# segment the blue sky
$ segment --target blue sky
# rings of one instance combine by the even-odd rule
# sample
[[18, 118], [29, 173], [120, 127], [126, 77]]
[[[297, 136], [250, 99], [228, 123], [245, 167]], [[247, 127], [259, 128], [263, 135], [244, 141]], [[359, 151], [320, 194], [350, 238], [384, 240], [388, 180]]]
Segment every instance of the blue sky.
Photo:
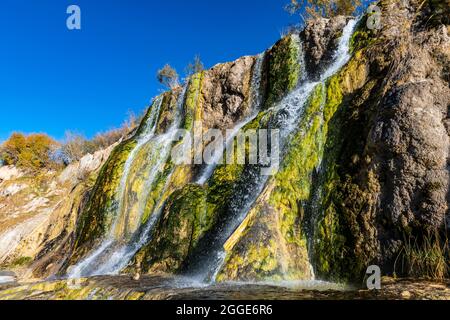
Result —
[[[173, 0], [169, 1], [145, 0], [3, 0], [0, 10], [0, 140], [4, 140], [12, 131], [35, 132], [46, 132], [58, 139], [62, 138], [66, 130], [74, 130], [90, 137], [97, 132], [120, 126], [130, 109], [139, 114], [162, 88], [155, 79], [156, 70], [166, 63], [171, 63], [181, 72], [195, 54], [200, 54], [207, 68], [217, 63], [233, 60], [243, 55], [251, 55], [261, 52], [273, 44], [280, 36], [280, 32], [289, 24], [298, 22], [298, 18], [284, 12], [283, 7], [289, 0]], [[80, 5], [82, 15], [82, 31], [69, 31], [66, 27], [66, 8], [72, 4]]]

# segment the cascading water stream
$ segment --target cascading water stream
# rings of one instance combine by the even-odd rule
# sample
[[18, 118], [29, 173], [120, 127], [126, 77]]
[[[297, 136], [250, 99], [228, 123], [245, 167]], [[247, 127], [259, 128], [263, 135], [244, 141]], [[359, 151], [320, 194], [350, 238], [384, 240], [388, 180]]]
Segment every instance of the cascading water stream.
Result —
[[255, 64], [253, 68], [253, 73], [251, 83], [251, 107], [253, 111], [258, 110], [260, 107], [262, 103], [261, 85], [262, 77], [262, 67], [265, 57], [265, 52], [263, 52], [258, 55], [256, 59]]
[[253, 73], [251, 83], [251, 92], [250, 97], [251, 111], [251, 115], [236, 125], [231, 131], [227, 131], [227, 135], [225, 143], [221, 148], [216, 150], [212, 157], [211, 163], [207, 165], [197, 182], [198, 184], [202, 185], [206, 183], [212, 175], [218, 164], [220, 164], [223, 159], [224, 153], [226, 149], [231, 147], [234, 142], [234, 140], [242, 128], [255, 119], [258, 114], [262, 101], [261, 89], [262, 67], [265, 55], [265, 53], [262, 53], [257, 56], [253, 69]]
[[116, 217], [110, 230], [110, 238], [115, 237], [116, 233], [118, 233], [116, 229], [124, 210], [126, 210], [125, 205], [128, 182], [131, 170], [136, 157], [145, 145], [148, 144], [155, 135], [157, 125], [158, 117], [163, 100], [162, 96], [158, 96], [156, 99], [151, 111], [150, 116], [146, 124], [143, 132], [137, 139], [137, 144], [130, 153], [128, 157], [124, 166], [124, 169], [117, 194], [118, 194], [118, 207], [116, 212]]
[[[178, 99], [174, 120], [165, 134], [155, 135], [162, 99], [158, 100], [152, 109], [144, 131], [137, 139], [137, 143], [129, 156], [125, 165], [123, 175], [117, 192], [119, 204], [116, 215], [107, 237], [95, 251], [71, 269], [68, 275], [72, 278], [79, 278], [84, 276], [107, 275], [114, 275], [123, 270], [138, 250], [145, 244], [149, 234], [160, 214], [158, 205], [144, 226], [139, 226], [129, 240], [125, 232], [117, 231], [120, 225], [127, 221], [130, 210], [124, 205], [128, 194], [127, 189], [130, 182], [130, 177], [134, 163], [141, 150], [148, 146], [152, 147], [147, 154], [147, 166], [141, 169], [145, 178], [143, 192], [138, 195], [138, 218], [141, 220], [149, 194], [151, 193], [153, 184], [158, 173], [162, 172], [169, 157], [171, 148], [181, 124], [181, 116], [186, 90], [186, 85]], [[167, 178], [166, 183], [170, 180], [171, 173]]]
[[[281, 150], [283, 150], [287, 142], [290, 135], [294, 133], [302, 116], [306, 104], [315, 87], [319, 84], [324, 82], [330, 77], [340, 70], [351, 58], [349, 46], [351, 36], [358, 21], [352, 18], [347, 24], [344, 29], [337, 49], [334, 54], [332, 63], [323, 73], [320, 77], [319, 81], [315, 82], [306, 81], [284, 98], [275, 108], [275, 128], [279, 128], [280, 132], [281, 146]], [[211, 245], [211, 249], [208, 253], [207, 261], [203, 262], [200, 270], [195, 270], [194, 277], [199, 281], [214, 282], [223, 266], [225, 261], [226, 255], [223, 245], [245, 218], [248, 214], [268, 180], [268, 177], [259, 175], [255, 170], [251, 170], [247, 173], [251, 176], [246, 177], [249, 182], [239, 193], [233, 200], [230, 214], [233, 218], [218, 232]]]
[[211, 159], [211, 163], [206, 166], [203, 172], [200, 177], [197, 181], [197, 184], [203, 185], [209, 180], [217, 166], [222, 163], [225, 150], [231, 146], [239, 132], [244, 127], [250, 122], [255, 119], [257, 114], [253, 114], [253, 115], [249, 117], [245, 120], [237, 124], [231, 131], [227, 131], [227, 135], [226, 140], [222, 148], [216, 150]]

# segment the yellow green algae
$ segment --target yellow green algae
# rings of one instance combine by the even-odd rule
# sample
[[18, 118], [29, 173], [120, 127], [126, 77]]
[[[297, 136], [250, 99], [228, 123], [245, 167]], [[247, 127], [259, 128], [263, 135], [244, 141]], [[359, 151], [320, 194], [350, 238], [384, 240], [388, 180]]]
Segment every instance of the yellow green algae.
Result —
[[341, 71], [327, 81], [327, 102], [325, 110], [330, 110], [325, 115], [329, 131], [324, 153], [323, 169], [315, 182], [315, 187], [320, 189], [320, 196], [315, 208], [316, 212], [311, 254], [317, 276], [331, 280], [345, 282], [363, 279], [366, 267], [374, 260], [377, 250], [375, 230], [367, 223], [372, 220], [379, 186], [377, 178], [370, 169], [364, 176], [354, 171], [354, 162], [363, 161], [369, 164], [371, 159], [361, 159], [363, 153], [361, 139], [367, 135], [363, 122], [365, 114], [370, 114], [370, 109], [374, 102], [367, 100], [371, 97], [378, 97], [377, 88], [382, 79], [378, 79], [369, 74], [369, 66], [366, 59], [366, 49], [377, 43], [376, 31], [367, 30], [364, 17], [352, 37], [351, 42], [353, 57]]
[[176, 110], [178, 102], [178, 99], [182, 99], [184, 98], [179, 96], [182, 94], [180, 87], [175, 89], [167, 92], [163, 94], [161, 105], [156, 128], [156, 134], [160, 134], [164, 133], [167, 129], [173, 122], [176, 115]]
[[151, 113], [151, 109], [156, 107], [157, 99], [155, 101], [146, 114], [134, 136], [124, 141], [115, 147], [107, 161], [103, 166], [99, 173], [97, 180], [89, 198], [87, 206], [81, 213], [77, 228], [77, 233], [75, 245], [76, 256], [82, 255], [90, 249], [93, 242], [102, 238], [105, 233], [109, 228], [114, 218], [114, 212], [118, 205], [116, 196], [122, 177], [126, 162], [131, 152], [137, 146], [137, 137], [143, 133], [147, 124]]
[[[225, 212], [230, 201], [233, 195], [236, 191], [236, 187], [245, 179], [244, 172], [247, 166], [237, 162], [238, 157], [246, 157], [249, 153], [249, 144], [246, 142], [245, 148], [238, 148], [235, 142], [233, 145], [234, 151], [234, 158], [232, 163], [225, 163], [217, 166], [207, 186], [207, 194], [208, 210], [214, 212], [215, 215], [219, 215]], [[269, 118], [267, 117], [268, 113], [262, 110], [254, 120], [249, 123], [243, 128], [243, 132], [265, 127]], [[226, 158], [225, 153], [223, 158]]]
[[[91, 243], [101, 238], [109, 228], [118, 204], [114, 196], [120, 182], [126, 160], [137, 143], [134, 137], [118, 145], [101, 171], [85, 211], [81, 215], [76, 244], [77, 257], [81, 255], [86, 251], [80, 249], [84, 244], [87, 250]], [[294, 88], [298, 82], [300, 69], [299, 62], [299, 45], [294, 36], [290, 36], [283, 39], [271, 49], [268, 60], [268, 84], [269, 100], [275, 101]], [[158, 174], [149, 194], [140, 223], [146, 223], [153, 212], [160, 210], [170, 211], [170, 206], [167, 200], [174, 197], [173, 193], [178, 192], [194, 177], [193, 166], [176, 166], [169, 160], [162, 172]], [[208, 217], [216, 217], [226, 211], [227, 201], [232, 195], [237, 182], [241, 179], [245, 166], [236, 164], [220, 166], [216, 169], [204, 193], [207, 205], [206, 209]], [[189, 131], [193, 130], [194, 121], [202, 119], [202, 111], [203, 99], [201, 91], [204, 73], [200, 72], [190, 77], [183, 105], [183, 128]], [[157, 133], [162, 133], [172, 121], [179, 89], [172, 92], [164, 93], [161, 97], [162, 101], [159, 115], [157, 119]], [[144, 156], [153, 147], [149, 145], [143, 147], [136, 158], [138, 162], [131, 167], [130, 175], [136, 175], [140, 174], [136, 168], [142, 166], [147, 161]], [[139, 194], [145, 191], [143, 181], [137, 177], [127, 187], [126, 192], [133, 194]], [[130, 203], [125, 204], [130, 220], [137, 221], [134, 217], [140, 212], [139, 204]], [[261, 113], [257, 119], [247, 126], [247, 129], [260, 127], [259, 122], [265, 113]], [[143, 121], [136, 135], [140, 133], [149, 116], [150, 110]], [[129, 233], [136, 229], [137, 225], [126, 226], [118, 223], [128, 228], [125, 232]], [[201, 233], [208, 231], [204, 229]]]
[[367, 176], [362, 177], [355, 174], [350, 175], [352, 164], [351, 158], [354, 162], [362, 152], [359, 148], [359, 143], [351, 138], [363, 136], [364, 127], [360, 124], [359, 115], [361, 109], [366, 108], [370, 105], [366, 100], [376, 89], [377, 79], [370, 80], [368, 67], [362, 50], [358, 50], [346, 67], [328, 81], [327, 98], [327, 108], [334, 112], [326, 116], [330, 119], [329, 130], [329, 138], [325, 146], [324, 161], [324, 169], [317, 181], [321, 188], [321, 196], [318, 204], [319, 210], [314, 234], [312, 254], [317, 275], [335, 281], [355, 281], [362, 278], [366, 268], [374, 258], [377, 249], [374, 240], [375, 234], [369, 235], [361, 230], [367, 222], [371, 220], [376, 201], [375, 197], [379, 189], [377, 179], [369, 169]]
[[112, 299], [119, 300], [139, 300], [143, 298], [146, 293], [135, 289], [120, 288], [113, 285], [102, 284], [102, 280], [78, 279], [76, 280], [61, 280], [35, 283], [31, 284], [27, 284], [0, 291], [0, 300], [17, 300], [34, 299], [39, 300], [43, 299], [52, 300], [108, 300]]
[[195, 74], [190, 78], [187, 90], [186, 97], [184, 104], [184, 121], [183, 128], [189, 131], [193, 129], [194, 121], [203, 119], [201, 114], [202, 110], [201, 106], [202, 104], [201, 90], [202, 88], [202, 83], [204, 75], [202, 71], [199, 73]]
[[[311, 275], [309, 263], [306, 238], [302, 231], [302, 213], [301, 202], [309, 199], [311, 175], [319, 163], [323, 149], [325, 131], [323, 122], [322, 109], [324, 102], [324, 86], [320, 83], [314, 90], [305, 110], [298, 131], [292, 138], [289, 147], [289, 151], [283, 161], [282, 168], [269, 182], [253, 208], [241, 226], [229, 240], [225, 246], [227, 253], [225, 265], [217, 279], [221, 281], [242, 279], [241, 280], [255, 279], [259, 280], [294, 279], [309, 279]], [[251, 258], [256, 256], [264, 257], [263, 262]]]
[[283, 38], [279, 41], [267, 52], [266, 57], [267, 82], [266, 87], [266, 108], [270, 107], [277, 102], [289, 92], [296, 87], [301, 76], [300, 53], [299, 40], [296, 35], [290, 35]]
[[136, 145], [136, 141], [132, 139], [121, 144], [114, 149], [110, 157], [101, 170], [92, 194], [89, 199], [87, 208], [81, 214], [78, 229], [77, 239], [75, 247], [77, 248], [88, 242], [101, 238], [106, 231], [111, 223], [113, 217], [111, 216], [113, 207], [117, 205], [115, 201], [115, 195], [121, 179], [123, 170], [129, 154]]
[[[204, 186], [195, 185], [186, 183], [192, 173], [190, 168], [186, 166], [178, 166], [171, 178], [170, 191], [165, 193], [164, 197], [166, 200], [162, 209], [162, 216], [152, 234], [150, 242], [137, 253], [132, 265], [140, 265], [143, 272], [167, 272], [176, 273], [182, 270], [183, 263], [196, 247], [199, 241], [212, 227], [217, 221], [220, 215], [225, 213], [229, 201], [235, 191], [236, 184], [240, 179], [245, 166], [234, 163], [229, 165], [219, 165], [214, 172], [208, 184]], [[247, 125], [244, 129], [256, 128], [264, 117], [265, 112], [261, 112], [259, 116]], [[248, 149], [242, 150], [235, 149], [237, 158], [237, 152], [248, 152]]]
[[143, 271], [148, 272], [147, 268], [151, 267], [150, 271], [155, 272], [176, 272], [180, 269], [181, 265], [204, 232], [210, 228], [212, 222], [211, 217], [207, 215], [205, 191], [202, 186], [196, 185], [186, 185], [184, 188], [177, 190], [170, 195], [163, 210], [161, 217], [154, 229], [150, 243], [147, 246], [146, 256], [151, 258], [143, 263]]
[[[313, 247], [313, 253], [309, 251], [305, 227], [309, 222], [305, 212], [313, 197], [312, 193], [315, 173], [325, 157], [328, 162], [334, 163], [334, 160], [329, 160], [329, 154], [324, 148], [335, 143], [336, 137], [335, 115], [339, 109], [343, 107], [345, 97], [361, 88], [367, 82], [368, 70], [362, 51], [358, 49], [348, 64], [337, 74], [315, 88], [306, 107], [297, 132], [293, 135], [279, 172], [270, 181], [245, 220], [225, 245], [227, 256], [224, 266], [217, 279], [221, 281], [241, 279], [252, 279], [263, 280], [280, 278], [285, 279], [306, 279], [311, 277], [310, 260], [313, 256], [313, 264], [321, 264], [319, 274], [330, 277], [328, 266], [332, 264], [327, 248], [332, 247], [337, 254], [343, 247], [338, 245], [343, 233], [335, 227], [336, 220], [332, 214], [324, 214], [325, 218], [319, 222], [318, 230], [314, 243], [321, 243]], [[261, 265], [250, 258], [258, 255], [264, 258], [265, 263]], [[333, 240], [320, 242], [325, 234], [331, 234]], [[328, 188], [333, 188], [337, 186], [330, 183], [323, 187], [326, 194]], [[324, 224], [328, 228], [325, 233]]]
[[167, 146], [158, 144], [153, 141], [149, 141], [138, 150], [134, 158], [133, 164], [128, 173], [125, 189], [126, 197], [120, 201], [122, 201], [121, 208], [123, 212], [119, 212], [115, 224], [115, 228], [114, 232], [119, 239], [124, 236], [129, 237], [135, 232], [141, 223], [141, 218], [142, 210], [145, 205], [141, 201], [137, 201], [141, 195], [146, 194], [148, 190], [153, 188], [154, 183], [148, 185], [146, 173], [148, 174], [147, 168], [153, 168], [158, 161], [161, 154]]
[[[152, 212], [162, 211], [162, 216], [150, 236], [150, 242], [143, 246], [135, 256], [132, 262], [133, 267], [139, 265], [145, 271], [152, 268], [166, 271], [178, 269], [180, 263], [188, 252], [184, 246], [188, 243], [195, 244], [193, 240], [194, 234], [202, 233], [197, 229], [192, 235], [181, 231], [175, 227], [197, 224], [197, 220], [201, 218], [189, 203], [197, 198], [190, 195], [194, 192], [191, 185], [187, 185], [193, 178], [193, 165], [175, 165], [170, 158], [161, 174], [159, 174], [147, 200], [146, 207], [141, 221], [144, 225]], [[193, 75], [189, 81], [183, 106], [184, 114], [183, 128], [193, 133], [194, 128], [194, 121], [202, 121], [202, 102], [203, 98], [201, 92], [203, 77], [203, 72]], [[191, 210], [184, 211], [178, 204], [180, 202]], [[162, 263], [170, 254], [174, 255], [169, 259], [171, 263]], [[175, 147], [182, 142], [174, 142]], [[202, 197], [198, 193], [196, 197]]]
[[[142, 224], [146, 223], [152, 212], [161, 209], [161, 207], [172, 192], [188, 183], [192, 178], [192, 166], [182, 164], [175, 166], [171, 158], [165, 165], [163, 172], [157, 174], [154, 184], [147, 200], [145, 210], [141, 220]], [[185, 100], [182, 102], [183, 110], [183, 128], [188, 131], [192, 132], [194, 121], [202, 121], [202, 99], [201, 91], [203, 79], [203, 72], [200, 72], [191, 76], [188, 84], [185, 97], [179, 97]], [[173, 147], [174, 147], [182, 142], [175, 142]], [[166, 180], [170, 177], [170, 181]], [[173, 108], [170, 109], [174, 112]]]
[[[147, 201], [145, 210], [141, 220], [142, 224], [146, 223], [151, 213], [155, 211], [158, 207], [162, 205], [169, 195], [175, 190], [182, 187], [192, 179], [192, 166], [188, 165], [174, 165], [171, 158], [165, 165], [165, 166], [163, 171], [157, 175], [156, 179]], [[194, 121], [201, 121], [202, 117], [202, 98], [201, 91], [203, 79], [203, 72], [194, 74], [190, 79], [186, 91], [185, 97], [180, 97], [185, 100], [182, 102], [183, 110], [183, 128], [188, 131], [192, 132]], [[173, 107], [171, 107], [172, 113], [174, 112]], [[181, 142], [174, 143], [175, 146]], [[166, 180], [170, 177], [170, 181]]]
[[[87, 208], [80, 219], [79, 232], [77, 238], [76, 248], [101, 238], [109, 228], [118, 206], [116, 195], [122, 176], [125, 164], [130, 153], [136, 146], [138, 136], [143, 133], [144, 126], [154, 126], [148, 123], [151, 110], [150, 107], [135, 135], [115, 148], [107, 162], [101, 171]], [[166, 163], [163, 171], [158, 173], [152, 186], [145, 186], [145, 178], [141, 176], [141, 168], [147, 167], [150, 161], [155, 161], [155, 157], [147, 157], [146, 154], [160, 152], [155, 149], [155, 145], [151, 143], [146, 144], [139, 150], [129, 174], [130, 178], [125, 191], [132, 199], [145, 192], [144, 187], [152, 189], [144, 206], [142, 217], [138, 217], [142, 210], [142, 204], [135, 201], [125, 202], [123, 206], [128, 215], [119, 216], [122, 220], [116, 225], [123, 230], [116, 230], [119, 234], [131, 235], [141, 223], [145, 223], [153, 211], [164, 202], [163, 196], [167, 197], [175, 189], [165, 187], [177, 187], [188, 182], [190, 175], [186, 167], [176, 169], [171, 160]], [[180, 88], [165, 93], [159, 98], [162, 99], [159, 114], [155, 120], [157, 134], [163, 133], [174, 120], [178, 99], [183, 99]], [[201, 87], [202, 73], [192, 76], [184, 103], [185, 123], [185, 128], [192, 126], [192, 122], [199, 116], [199, 96]], [[177, 181], [173, 183], [168, 183], [167, 179], [174, 170]], [[77, 250], [77, 256], [82, 255], [85, 250]], [[154, 108], [159, 99], [155, 99]]]
[[350, 50], [352, 53], [362, 49], [366, 49], [370, 46], [378, 42], [377, 36], [377, 32], [378, 32], [376, 28], [370, 29], [367, 28], [367, 20], [369, 16], [365, 14], [365, 16], [361, 18], [350, 40]]

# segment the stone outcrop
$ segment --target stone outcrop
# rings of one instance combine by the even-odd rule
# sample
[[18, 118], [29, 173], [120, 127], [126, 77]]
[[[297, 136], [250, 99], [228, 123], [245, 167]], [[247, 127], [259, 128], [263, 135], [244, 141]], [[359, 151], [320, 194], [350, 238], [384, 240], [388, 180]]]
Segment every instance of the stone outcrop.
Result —
[[39, 278], [55, 274], [67, 258], [67, 254], [70, 250], [79, 210], [83, 203], [84, 197], [95, 180], [97, 172], [109, 155], [111, 148], [83, 157], [80, 161], [70, 165], [60, 173], [50, 171], [37, 176], [32, 172], [23, 172], [13, 167], [0, 167], [0, 240], [0, 264], [3, 268], [16, 270], [21, 279], [30, 278]]
[[255, 57], [244, 57], [232, 63], [219, 64], [211, 69], [204, 72], [201, 87], [201, 109], [203, 114], [202, 123], [205, 128], [216, 128], [225, 129], [232, 128], [236, 122], [249, 114], [250, 110], [249, 94], [250, 88], [251, 72], [255, 61]]
[[[429, 19], [432, 3], [409, 1], [399, 4], [387, 1], [381, 1], [383, 28], [378, 31], [369, 31], [363, 23], [354, 35], [355, 51], [354, 61], [364, 65], [366, 71], [349, 70], [341, 72], [342, 104], [334, 119], [333, 139], [328, 142], [325, 160], [328, 167], [318, 184], [325, 185], [324, 210], [316, 232], [315, 256], [319, 275], [336, 279], [360, 278], [369, 263], [381, 265], [383, 272], [427, 276], [444, 276], [448, 270], [448, 236], [449, 194], [449, 136], [448, 125], [450, 97], [448, 73], [450, 41], [446, 25], [424, 23]], [[363, 86], [355, 86], [355, 79], [363, 79]], [[354, 88], [345, 89], [349, 79]]]
[[331, 19], [320, 19], [308, 21], [303, 32], [304, 44], [304, 49], [306, 53], [306, 70], [311, 75], [317, 76], [330, 62], [332, 58], [332, 55], [337, 46], [337, 41], [342, 34], [342, 30], [346, 25], [348, 18], [341, 16]]

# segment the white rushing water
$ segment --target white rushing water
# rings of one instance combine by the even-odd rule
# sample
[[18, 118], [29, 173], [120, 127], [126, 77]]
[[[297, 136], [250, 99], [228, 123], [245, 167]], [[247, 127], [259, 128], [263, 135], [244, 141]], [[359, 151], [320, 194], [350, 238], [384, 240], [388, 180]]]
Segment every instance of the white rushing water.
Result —
[[[167, 132], [159, 135], [155, 135], [162, 99], [157, 100], [152, 108], [151, 113], [148, 119], [144, 130], [137, 139], [137, 143], [127, 160], [119, 188], [117, 193], [119, 205], [116, 213], [116, 217], [112, 225], [106, 238], [98, 248], [72, 268], [68, 273], [69, 278], [78, 278], [87, 276], [106, 275], [118, 275], [126, 266], [139, 249], [146, 243], [148, 236], [159, 216], [160, 210], [156, 206], [156, 211], [151, 214], [145, 226], [138, 228], [131, 239], [123, 238], [118, 238], [118, 234], [121, 234], [117, 230], [121, 220], [127, 219], [129, 209], [122, 204], [127, 200], [127, 186], [130, 182], [129, 177], [135, 159], [140, 150], [147, 145], [151, 146], [151, 150], [147, 156], [149, 165], [145, 170], [144, 192], [138, 195], [138, 199], [139, 205], [138, 209], [139, 213], [138, 218], [141, 219], [145, 209], [145, 204], [151, 191], [156, 178], [158, 174], [163, 172], [165, 164], [169, 158], [172, 145], [180, 127], [183, 103], [186, 92], [186, 85], [178, 98], [174, 119]], [[170, 181], [170, 174], [167, 180]]]
[[203, 185], [207, 182], [218, 165], [222, 163], [225, 150], [233, 147], [235, 138], [239, 134], [240, 130], [256, 118], [262, 102], [261, 86], [262, 72], [262, 65], [265, 57], [265, 53], [262, 53], [257, 56], [253, 69], [251, 84], [250, 105], [251, 103], [251, 115], [237, 124], [235, 126], [232, 130], [227, 130], [226, 140], [224, 145], [220, 149], [216, 149], [212, 157], [211, 163], [207, 165], [197, 182], [197, 184]]
[[137, 141], [136, 145], [130, 153], [125, 163], [123, 172], [121, 180], [119, 186], [117, 194], [118, 204], [118, 208], [116, 211], [116, 219], [114, 220], [112, 228], [110, 230], [110, 237], [114, 237], [114, 233], [117, 225], [122, 214], [124, 209], [126, 210], [125, 206], [127, 189], [130, 172], [133, 164], [139, 152], [145, 145], [151, 141], [155, 134], [156, 129], [159, 115], [163, 100], [163, 96], [158, 96], [155, 100], [151, 109], [149, 117], [147, 121], [144, 125], [143, 132], [137, 137]]
[[[351, 58], [349, 45], [351, 38], [358, 20], [352, 19], [347, 24], [339, 41], [338, 47], [333, 56], [333, 61], [323, 73], [317, 82], [306, 81], [290, 93], [275, 107], [277, 127], [280, 129], [280, 136], [282, 144], [286, 143], [288, 138], [297, 128], [306, 104], [314, 89], [318, 84], [323, 83], [341, 69]], [[204, 272], [201, 276], [205, 282], [214, 282], [225, 262], [226, 254], [223, 245], [236, 229], [243, 221], [253, 206], [259, 195], [263, 190], [268, 178], [254, 176], [250, 178], [257, 180], [257, 185], [252, 185], [248, 188], [249, 193], [245, 196], [240, 195], [240, 200], [235, 205], [237, 213], [226, 227], [218, 238], [222, 243], [218, 251], [213, 248], [211, 263], [203, 268]], [[314, 278], [314, 271], [312, 273]]]
[[262, 76], [262, 67], [265, 57], [265, 51], [256, 57], [255, 66], [254, 64], [251, 84], [251, 107], [253, 111], [259, 110], [262, 104], [262, 97], [263, 99], [261, 86]]
[[12, 276], [0, 276], [0, 284], [4, 284], [13, 283], [16, 281], [16, 278]]
[[[129, 262], [141, 247], [146, 244], [150, 235], [152, 229], [160, 217], [161, 209], [159, 205], [157, 205], [151, 215], [145, 226], [142, 230], [138, 230], [138, 234], [136, 235], [136, 239], [132, 239], [128, 242], [115, 248], [110, 255], [107, 261], [100, 266], [94, 273], [93, 275], [115, 275], [125, 268]], [[143, 195], [140, 200], [139, 209], [142, 215], [145, 208], [145, 204], [152, 189], [152, 185], [158, 173], [163, 171], [163, 166], [166, 162], [170, 154], [170, 148], [174, 139], [176, 132], [178, 128], [175, 125], [174, 128], [170, 129], [167, 133], [156, 138], [158, 144], [166, 147], [159, 151], [158, 161], [152, 167], [145, 184]], [[171, 173], [167, 178], [165, 188], [170, 180]]]

